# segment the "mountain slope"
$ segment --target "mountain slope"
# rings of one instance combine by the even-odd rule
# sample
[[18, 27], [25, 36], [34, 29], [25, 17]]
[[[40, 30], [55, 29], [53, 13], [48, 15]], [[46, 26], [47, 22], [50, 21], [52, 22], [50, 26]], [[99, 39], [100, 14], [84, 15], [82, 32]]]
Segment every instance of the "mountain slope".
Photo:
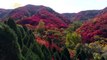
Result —
[[88, 10], [86, 11], [82, 11], [78, 13], [65, 13], [61, 14], [63, 15], [71, 21], [77, 21], [75, 20], [85, 21], [89, 19], [91, 19], [95, 17], [100, 11], [101, 10]]
[[[50, 12], [45, 8], [43, 8], [39, 10], [38, 13], [30, 17], [25, 18], [17, 22], [20, 24], [25, 24], [37, 25], [41, 19], [42, 20], [43, 20], [44, 23], [45, 21], [45, 25], [48, 26], [61, 27], [68, 27], [66, 26], [70, 23], [69, 20], [68, 20], [61, 15], [53, 11], [50, 11]], [[26, 22], [27, 22], [28, 23], [26, 23]]]
[[6, 15], [12, 10], [10, 9], [6, 9], [8, 10], [4, 9], [0, 9], [0, 19], [3, 19], [5, 16], [6, 18]]
[[[5, 13], [3, 12], [6, 10], [1, 10], [2, 13], [4, 13], [3, 16], [1, 16], [2, 19], [4, 15], [5, 19], [6, 18], [10, 17], [15, 20], [18, 21], [19, 24], [24, 24], [24, 22], [31, 21], [31, 22], [30, 22], [26, 24], [36, 25], [38, 24], [40, 20], [44, 20], [45, 24], [48, 25], [52, 25], [56, 27], [62, 27], [60, 26], [67, 27], [67, 25], [71, 22], [69, 20], [62, 15], [56, 12], [52, 9], [51, 8], [40, 5], [40, 6], [31, 5], [28, 5], [24, 6], [14, 9], [10, 11], [7, 12], [9, 13]], [[33, 22], [33, 24], [31, 23], [32, 22]]]
[[97, 35], [101, 37], [107, 38], [107, 34], [106, 36], [107, 32], [107, 10], [103, 9], [97, 16], [90, 21], [89, 22], [85, 22], [77, 31], [78, 32], [82, 35], [83, 41], [83, 42], [87, 42], [87, 43], [95, 41], [95, 36], [97, 36]]

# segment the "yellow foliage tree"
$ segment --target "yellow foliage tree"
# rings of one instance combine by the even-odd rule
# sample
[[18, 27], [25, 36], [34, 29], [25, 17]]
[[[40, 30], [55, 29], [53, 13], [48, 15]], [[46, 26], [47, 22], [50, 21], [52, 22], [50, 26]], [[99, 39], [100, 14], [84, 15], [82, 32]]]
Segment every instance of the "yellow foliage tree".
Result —
[[40, 19], [38, 26], [37, 24], [36, 32], [40, 35], [42, 35], [45, 29], [45, 24], [42, 19], [41, 21]]
[[66, 42], [65, 43], [68, 48], [74, 49], [74, 48], [77, 44], [81, 42], [81, 36], [75, 32], [71, 33], [67, 33], [66, 38]]

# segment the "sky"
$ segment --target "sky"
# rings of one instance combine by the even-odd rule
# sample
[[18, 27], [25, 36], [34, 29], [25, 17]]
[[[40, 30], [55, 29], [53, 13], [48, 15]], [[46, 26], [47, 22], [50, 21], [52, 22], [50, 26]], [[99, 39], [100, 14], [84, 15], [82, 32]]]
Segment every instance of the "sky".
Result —
[[22, 6], [29, 4], [38, 5], [42, 5], [47, 6], [51, 8], [57, 12], [62, 13], [72, 13], [81, 11], [86, 10], [91, 10], [95, 9], [95, 10], [99, 9], [103, 9], [103, 8], [107, 7], [107, 0], [0, 0], [0, 8], [11, 9], [12, 9]]

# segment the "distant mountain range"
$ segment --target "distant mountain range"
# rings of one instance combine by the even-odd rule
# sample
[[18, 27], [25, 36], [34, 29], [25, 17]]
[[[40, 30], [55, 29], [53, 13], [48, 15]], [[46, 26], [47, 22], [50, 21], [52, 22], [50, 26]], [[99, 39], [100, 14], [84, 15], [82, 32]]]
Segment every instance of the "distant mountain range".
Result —
[[64, 16], [68, 18], [71, 22], [74, 21], [80, 20], [81, 21], [86, 21], [86, 20], [94, 18], [97, 14], [100, 14], [98, 13], [102, 10], [86, 10], [88, 11], [83, 11], [76, 13], [63, 13]]
[[107, 12], [107, 9], [97, 10], [91, 10], [83, 11], [76, 13], [65, 13], [61, 14], [57, 12], [56, 12], [52, 9], [51, 8], [40, 5], [41, 6], [29, 5], [25, 5], [27, 6], [23, 6], [15, 9], [0, 9], [0, 20], [5, 20], [9, 17], [13, 18], [16, 22], [17, 20], [19, 24], [26, 24], [37, 25], [40, 20], [43, 20], [44, 21], [46, 26], [62, 27], [67, 27], [68, 24], [74, 21], [78, 21], [76, 20], [82, 21], [86, 21], [94, 18], [99, 15], [105, 13], [103, 12]]

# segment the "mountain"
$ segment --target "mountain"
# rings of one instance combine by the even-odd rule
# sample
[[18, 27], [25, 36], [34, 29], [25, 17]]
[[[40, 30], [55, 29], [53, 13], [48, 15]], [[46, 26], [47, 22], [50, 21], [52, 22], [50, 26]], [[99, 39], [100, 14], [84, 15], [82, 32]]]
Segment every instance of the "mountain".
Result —
[[78, 31], [81, 35], [82, 36], [83, 42], [91, 42], [95, 41], [95, 37], [98, 36], [102, 37], [107, 38], [107, 8], [106, 8], [102, 10], [101, 10], [97, 16], [89, 21], [84, 23], [78, 30], [77, 28], [77, 33]]
[[22, 24], [30, 24], [34, 26], [38, 25], [39, 21], [42, 20], [43, 20], [44, 23], [45, 21], [45, 25], [49, 27], [49, 26], [60, 27], [67, 27], [67, 25], [71, 22], [69, 20], [65, 18], [60, 14], [56, 12], [52, 9], [48, 7], [42, 6], [27, 5], [26, 6], [20, 7], [13, 10], [9, 13], [9, 16], [14, 19], [16, 20], [21, 19], [16, 23], [24, 25]]
[[[39, 6], [39, 8], [35, 10], [36, 12], [37, 13], [33, 14], [33, 16], [28, 17], [24, 18], [17, 22], [19, 24], [30, 24], [34, 26], [38, 25], [39, 21], [42, 20], [43, 20], [44, 23], [45, 21], [45, 25], [49, 27], [51, 27], [51, 26], [60, 28], [61, 27], [67, 27], [67, 25], [71, 22], [69, 20], [65, 18], [60, 14], [51, 9], [51, 8], [43, 6]], [[26, 6], [25, 5], [25, 7], [26, 7]], [[30, 6], [29, 5], [29, 7], [30, 7]], [[31, 5], [31, 7], [32, 7], [32, 6]]]
[[75, 17], [76, 13], [63, 13], [62, 15], [67, 18], [72, 22], [74, 17]]
[[[44, 20], [42, 21], [45, 22], [46, 26], [49, 25], [51, 25], [55, 27], [67, 27], [67, 25], [71, 22], [69, 20], [59, 13], [56, 12], [52, 9], [51, 8], [40, 5], [41, 6], [29, 5], [25, 5], [27, 6], [23, 6], [15, 9], [11, 9], [11, 11], [9, 11], [5, 10], [5, 9], [0, 11], [1, 13], [2, 11], [2, 15], [1, 18], [5, 18], [3, 17], [7, 18], [10, 17], [16, 21], [18, 21], [19, 24], [25, 24], [25, 23], [27, 24], [36, 25], [38, 24], [40, 20]], [[28, 22], [29, 20], [29, 23], [27, 23], [26, 22]]]
[[90, 20], [96, 17], [97, 16], [101, 17], [100, 16], [101, 14], [103, 15], [106, 11], [107, 13], [107, 8], [100, 10], [93, 10], [81, 11], [77, 13], [65, 13], [61, 14], [57, 12], [56, 12], [52, 9], [48, 7], [40, 5], [39, 6], [33, 5], [29, 5], [31, 4], [24, 6], [14, 9], [0, 9], [0, 20], [5, 20], [9, 17], [10, 17], [16, 21], [17, 21], [18, 24], [23, 24], [21, 25], [28, 24], [35, 26], [38, 25], [39, 21], [41, 20], [46, 23], [44, 24], [48, 27], [57, 27], [59, 28], [64, 27], [64, 28], [68, 26], [68, 24], [74, 21], [80, 20], [81, 21], [85, 21]]
[[98, 13], [99, 15], [100, 10], [88, 10], [86, 11], [81, 11], [77, 13], [65, 13], [61, 14], [63, 15], [67, 18], [72, 22], [73, 21], [79, 20], [82, 21], [86, 21], [86, 20], [94, 18]]
[[9, 16], [12, 18], [17, 20], [18, 19], [22, 19], [22, 18], [31, 16], [38, 13], [39, 10], [43, 8], [43, 7], [47, 8], [49, 8], [41, 5], [40, 6], [30, 5], [25, 5], [27, 6], [23, 6], [12, 10], [8, 15]]
[[5, 10], [7, 9], [0, 9], [0, 19], [4, 19], [2, 18], [7, 17], [5, 16], [9, 14], [8, 13], [12, 10], [10, 9]]
[[107, 7], [105, 7], [105, 8], [100, 10], [98, 15], [97, 16], [102, 14], [103, 15], [105, 13], [107, 13]]

